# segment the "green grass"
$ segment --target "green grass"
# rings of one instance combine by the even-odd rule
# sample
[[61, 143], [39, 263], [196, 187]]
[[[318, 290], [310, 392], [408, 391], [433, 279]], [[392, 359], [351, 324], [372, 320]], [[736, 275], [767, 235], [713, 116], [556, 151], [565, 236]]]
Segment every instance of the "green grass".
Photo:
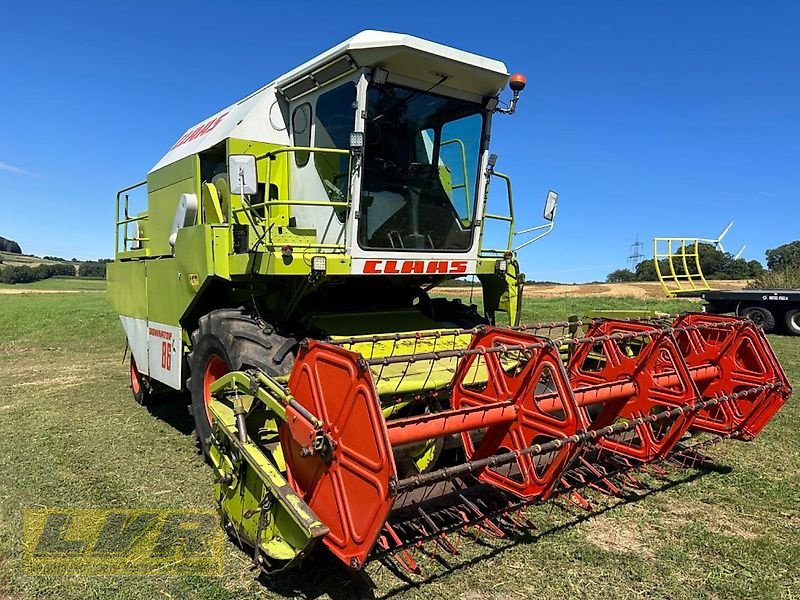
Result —
[[[165, 397], [149, 411], [135, 404], [128, 389], [127, 370], [122, 361], [124, 341], [119, 321], [101, 294], [0, 294], [0, 595], [1, 599], [166, 598], [272, 598], [297, 596], [345, 598], [367, 594], [322, 553], [313, 555], [301, 569], [269, 580], [255, 580], [246, 555], [228, 543], [225, 577], [25, 577], [21, 571], [22, 510], [28, 507], [213, 507], [211, 474], [195, 452], [191, 420], [181, 396]], [[726, 442], [708, 451], [724, 469], [701, 472], [684, 471], [671, 478], [687, 480], [675, 486], [647, 478], [654, 490], [643, 498], [617, 505], [592, 493], [604, 511], [592, 516], [574, 509], [572, 516], [550, 504], [533, 509], [529, 515], [540, 527], [533, 535], [506, 541], [483, 539], [478, 543], [463, 543], [458, 556], [445, 556], [446, 566], [418, 551], [415, 555], [427, 573], [426, 581], [398, 579], [387, 566], [374, 562], [367, 569], [377, 584], [376, 596], [406, 598], [567, 598], [571, 597], [658, 598], [791, 598], [800, 596], [800, 410], [790, 401], [754, 443]], [[684, 302], [572, 298], [561, 300], [529, 300], [525, 307], [525, 320], [557, 320], [595, 308], [655, 308], [669, 313], [695, 306]], [[792, 381], [800, 383], [800, 338], [770, 338]]]
[[45, 290], [68, 291], [105, 291], [107, 282], [103, 279], [95, 279], [76, 277], [52, 277], [45, 279], [30, 283], [22, 284], [0, 284], [0, 289], [27, 290]]

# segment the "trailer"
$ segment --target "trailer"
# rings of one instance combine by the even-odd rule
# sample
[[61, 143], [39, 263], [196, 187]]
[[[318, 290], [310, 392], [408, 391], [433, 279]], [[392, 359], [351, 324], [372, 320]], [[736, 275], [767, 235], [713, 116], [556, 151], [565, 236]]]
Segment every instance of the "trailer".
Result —
[[[654, 238], [654, 263], [658, 278], [668, 297], [691, 298], [700, 298], [704, 300], [703, 312], [714, 314], [732, 313], [749, 319], [761, 327], [766, 333], [779, 332], [800, 336], [800, 289], [746, 289], [716, 290], [711, 288], [702, 271], [699, 256], [699, 244], [707, 240], [696, 238]], [[661, 262], [666, 262], [666, 271]]]
[[768, 333], [782, 329], [790, 335], [800, 335], [800, 290], [764, 289], [752, 289], [718, 290], [709, 290], [687, 295], [702, 298], [705, 302], [702, 310], [707, 313], [716, 314], [733, 313], [750, 319]]

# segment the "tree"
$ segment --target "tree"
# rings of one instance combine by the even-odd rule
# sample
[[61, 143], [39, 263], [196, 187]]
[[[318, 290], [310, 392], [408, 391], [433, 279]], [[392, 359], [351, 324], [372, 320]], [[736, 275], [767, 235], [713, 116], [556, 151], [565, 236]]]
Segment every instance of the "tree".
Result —
[[0, 283], [14, 284], [19, 283], [28, 283], [36, 281], [40, 278], [33, 268], [24, 265], [15, 267], [11, 265], [0, 270]]
[[87, 262], [84, 262], [79, 265], [78, 271], [79, 277], [100, 278], [104, 278], [106, 274], [106, 263], [95, 261], [91, 261]]
[[748, 263], [750, 271], [754, 277], [758, 277], [762, 275], [765, 271], [764, 267], [759, 261], [755, 260], [749, 260]]
[[0, 283], [14, 284], [19, 283], [29, 283], [56, 276], [75, 276], [75, 269], [73, 265], [69, 264], [41, 264], [31, 267], [26, 265], [18, 266], [8, 266], [0, 270]]
[[766, 251], [767, 265], [770, 270], [777, 271], [792, 268], [800, 267], [800, 240], [796, 240]]
[[[657, 280], [657, 276], [655, 266], [653, 260], [646, 260], [637, 264], [635, 268], [635, 273], [637, 281], [653, 281]], [[660, 265], [661, 267], [662, 273], [670, 271], [665, 261], [661, 261]]]
[[606, 281], [610, 283], [621, 283], [635, 281], [637, 280], [637, 275], [629, 269], [625, 268], [623, 269], [618, 269], [612, 272], [607, 275]]
[[66, 277], [75, 276], [76, 272], [74, 265], [63, 263], [65, 264], [40, 264], [33, 268], [40, 280], [56, 276]]
[[21, 248], [17, 242], [0, 236], [0, 251], [4, 251], [10, 253], [21, 254]]

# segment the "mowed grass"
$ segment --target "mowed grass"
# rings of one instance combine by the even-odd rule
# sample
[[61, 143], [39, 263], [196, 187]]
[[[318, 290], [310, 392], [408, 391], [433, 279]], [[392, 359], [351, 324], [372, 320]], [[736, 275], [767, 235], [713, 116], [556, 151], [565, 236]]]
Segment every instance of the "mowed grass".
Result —
[[[124, 340], [119, 322], [102, 294], [0, 294], [0, 599], [53, 598], [206, 598], [349, 597], [366, 596], [409, 598], [697, 598], [791, 598], [800, 596], [800, 410], [790, 401], [754, 443], [727, 442], [708, 449], [719, 469], [675, 471], [666, 481], [642, 475], [648, 493], [622, 501], [588, 493], [597, 509], [593, 514], [552, 503], [528, 511], [538, 530], [511, 540], [464, 539], [457, 556], [414, 553], [426, 574], [422, 577], [399, 578], [390, 564], [373, 563], [366, 569], [378, 587], [371, 591], [354, 581], [323, 552], [314, 553], [299, 570], [267, 579], [255, 579], [248, 557], [228, 543], [224, 577], [29, 577], [22, 574], [22, 511], [29, 507], [213, 508], [212, 477], [196, 453], [191, 420], [181, 395], [164, 396], [150, 411], [135, 404], [128, 388], [128, 374], [123, 359]], [[668, 313], [697, 306], [684, 302], [573, 298], [526, 301], [525, 321], [553, 321], [596, 308], [627, 309], [651, 308]], [[800, 338], [770, 338], [793, 383], [800, 383]]]

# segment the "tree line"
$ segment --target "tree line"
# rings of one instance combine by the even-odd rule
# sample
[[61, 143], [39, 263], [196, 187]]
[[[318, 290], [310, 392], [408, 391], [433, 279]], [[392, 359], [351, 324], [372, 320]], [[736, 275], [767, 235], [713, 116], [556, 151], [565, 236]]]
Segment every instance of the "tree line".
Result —
[[[699, 261], [704, 275], [708, 280], [731, 279], [752, 279], [759, 280], [767, 276], [767, 271], [759, 261], [753, 260], [738, 259], [729, 253], [720, 251], [713, 244], [701, 243], [698, 247]], [[800, 239], [766, 251], [767, 267], [771, 273], [800, 270]], [[635, 269], [618, 269], [608, 274], [607, 281], [612, 283], [642, 281], [654, 281], [658, 279], [654, 260], [645, 260], [636, 265]], [[676, 275], [687, 275], [681, 258], [676, 258], [671, 262]], [[658, 262], [661, 273], [668, 276], [672, 274], [668, 258]], [[690, 273], [696, 273], [695, 258], [686, 258]], [[693, 246], [686, 251], [693, 253]]]
[[53, 277], [69, 277], [104, 278], [106, 273], [106, 265], [110, 260], [102, 259], [98, 261], [86, 261], [78, 263], [72, 263], [66, 262], [54, 264], [40, 264], [32, 267], [27, 265], [15, 266], [6, 266], [0, 269], [0, 283], [10, 284], [29, 283]]

